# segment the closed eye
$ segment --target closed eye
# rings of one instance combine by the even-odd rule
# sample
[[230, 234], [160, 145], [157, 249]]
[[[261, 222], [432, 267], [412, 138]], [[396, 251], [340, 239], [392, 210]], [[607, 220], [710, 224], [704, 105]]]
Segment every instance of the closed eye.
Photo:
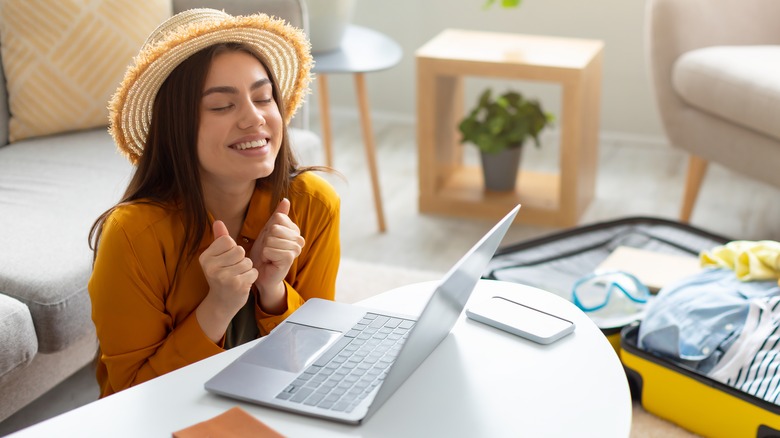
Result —
[[229, 105], [228, 105], [220, 107], [216, 107], [210, 108], [211, 111], [220, 112], [222, 112], [232, 108], [234, 106], [231, 104]]

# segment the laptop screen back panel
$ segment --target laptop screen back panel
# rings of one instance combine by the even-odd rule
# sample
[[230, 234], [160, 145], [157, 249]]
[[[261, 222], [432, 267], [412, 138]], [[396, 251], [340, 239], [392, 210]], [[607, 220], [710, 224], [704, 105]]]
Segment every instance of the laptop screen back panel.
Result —
[[448, 334], [461, 314], [472, 292], [517, 214], [520, 207], [519, 204], [497, 224], [455, 264], [437, 287], [421, 314], [399, 354], [375, 396], [366, 416], [366, 419], [378, 409], [419, 366]]

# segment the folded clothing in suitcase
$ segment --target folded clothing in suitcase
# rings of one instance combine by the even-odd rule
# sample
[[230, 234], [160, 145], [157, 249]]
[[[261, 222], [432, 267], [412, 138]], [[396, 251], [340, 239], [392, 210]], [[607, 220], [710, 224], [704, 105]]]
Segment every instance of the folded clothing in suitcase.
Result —
[[[661, 254], [696, 257], [702, 251], [726, 243], [728, 239], [685, 224], [664, 219], [647, 217], [631, 217], [591, 224], [500, 248], [489, 264], [483, 278], [521, 283], [549, 291], [567, 299], [571, 299], [572, 287], [578, 280], [595, 271], [619, 247], [635, 248]], [[625, 324], [611, 326], [598, 324], [617, 352], [620, 342], [620, 331]]]

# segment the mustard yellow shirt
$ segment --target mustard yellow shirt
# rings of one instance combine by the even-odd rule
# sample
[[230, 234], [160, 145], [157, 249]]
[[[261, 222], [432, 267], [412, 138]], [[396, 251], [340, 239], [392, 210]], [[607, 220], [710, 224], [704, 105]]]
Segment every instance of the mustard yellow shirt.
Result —
[[[208, 293], [209, 288], [197, 258], [213, 240], [212, 232], [208, 228], [195, 257], [190, 261], [178, 259], [184, 240], [184, 230], [181, 216], [176, 209], [138, 203], [117, 208], [106, 220], [92, 274], [88, 287], [92, 304], [92, 315], [100, 345], [97, 374], [102, 396], [108, 395], [224, 351], [204, 334], [193, 312]], [[281, 315], [266, 315], [256, 303], [255, 313], [260, 335], [266, 334], [310, 298], [334, 299], [336, 276], [340, 259], [339, 218], [340, 201], [334, 189], [323, 179], [309, 171], [294, 178], [288, 198], [291, 202], [290, 218], [300, 229], [305, 244], [300, 255], [294, 261], [285, 279], [287, 290], [287, 311]], [[244, 247], [247, 253], [270, 216], [271, 194], [257, 189], [253, 195], [237, 243]], [[173, 284], [174, 272], [179, 261], [182, 265]]]

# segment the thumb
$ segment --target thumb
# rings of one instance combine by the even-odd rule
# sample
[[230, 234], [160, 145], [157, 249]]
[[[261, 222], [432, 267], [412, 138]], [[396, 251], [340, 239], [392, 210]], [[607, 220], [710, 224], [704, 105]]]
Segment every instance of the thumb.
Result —
[[213, 230], [214, 238], [215, 240], [223, 236], [229, 235], [229, 233], [224, 223], [220, 220], [216, 220], [213, 224]]
[[290, 203], [289, 199], [285, 198], [283, 198], [278, 205], [275, 211], [275, 213], [281, 213], [285, 215], [288, 215], [290, 210]]

